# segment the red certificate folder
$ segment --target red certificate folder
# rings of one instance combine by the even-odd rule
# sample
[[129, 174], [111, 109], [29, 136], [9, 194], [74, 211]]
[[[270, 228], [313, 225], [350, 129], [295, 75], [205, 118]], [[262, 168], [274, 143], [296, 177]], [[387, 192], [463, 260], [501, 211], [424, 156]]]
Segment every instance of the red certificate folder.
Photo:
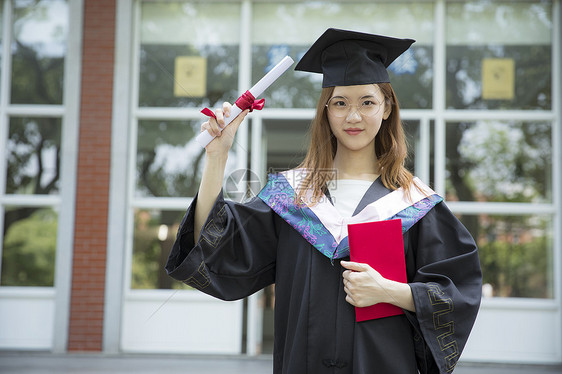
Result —
[[[382, 221], [361, 223], [348, 225], [348, 236], [350, 252], [350, 258], [352, 262], [366, 263], [376, 270], [385, 278], [404, 283], [407, 282], [404, 247], [403, 242], [402, 225], [400, 219]], [[356, 306], [356, 321], [359, 322], [379, 318], [403, 314], [402, 309], [391, 304], [383, 303], [379, 303], [374, 305], [361, 308]]]

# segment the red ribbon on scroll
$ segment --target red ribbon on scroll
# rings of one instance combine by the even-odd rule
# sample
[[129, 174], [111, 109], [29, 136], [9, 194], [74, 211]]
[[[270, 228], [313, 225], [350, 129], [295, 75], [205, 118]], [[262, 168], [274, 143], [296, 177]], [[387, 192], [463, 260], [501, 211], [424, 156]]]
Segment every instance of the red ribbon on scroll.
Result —
[[[265, 104], [265, 99], [256, 100], [254, 96], [252, 95], [250, 91], [246, 91], [236, 100], [235, 104], [243, 111], [247, 109], [251, 112], [254, 110], [262, 110]], [[208, 116], [216, 119], [216, 117], [212, 110], [205, 108], [200, 112]]]

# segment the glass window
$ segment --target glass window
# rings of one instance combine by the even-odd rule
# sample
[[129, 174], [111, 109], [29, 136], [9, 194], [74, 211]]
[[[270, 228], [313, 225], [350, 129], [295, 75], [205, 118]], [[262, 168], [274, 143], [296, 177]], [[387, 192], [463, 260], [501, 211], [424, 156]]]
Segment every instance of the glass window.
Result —
[[404, 121], [403, 124], [404, 131], [406, 136], [406, 140], [408, 145], [408, 156], [406, 160], [406, 168], [415, 175], [417, 171], [417, 165], [416, 161], [419, 157], [415, 158], [419, 152], [420, 146], [420, 121]]
[[456, 2], [447, 4], [447, 46], [446, 77], [447, 81], [446, 104], [448, 108], [461, 109], [550, 109], [552, 105], [551, 90], [552, 73], [551, 58], [551, 41], [552, 25], [551, 2]]
[[[434, 170], [433, 137], [433, 129], [434, 131], [433, 121], [429, 121], [429, 132], [428, 137], [429, 144], [422, 144], [421, 129], [421, 125], [420, 121], [412, 120], [403, 121], [403, 127], [405, 132], [408, 149], [408, 156], [405, 163], [407, 169], [416, 176], [422, 178], [423, 182], [431, 186], [434, 180]], [[426, 160], [429, 160], [429, 165], [425, 165]], [[423, 154], [420, 152], [428, 152], [428, 154]]]
[[[263, 129], [264, 141], [262, 145], [266, 162], [266, 170], [271, 173], [282, 171], [295, 168], [303, 161], [309, 146], [310, 139], [309, 134], [310, 120], [284, 120], [268, 119], [263, 121]], [[262, 181], [264, 186], [266, 181]]]
[[[4, 41], [3, 29], [4, 19], [3, 6], [0, 6], [0, 78], [3, 64], [3, 50], [2, 46]], [[0, 92], [0, 98], [3, 93], [4, 92]]]
[[[200, 131], [200, 121], [173, 121], [143, 120], [139, 121], [137, 138], [136, 179], [136, 195], [140, 197], [152, 196], [157, 197], [191, 197], [195, 196], [199, 188], [204, 161], [205, 150], [196, 142], [195, 137]], [[225, 173], [227, 175], [234, 170], [236, 159], [235, 151], [231, 149]]]
[[131, 289], [163, 289], [178, 288], [189, 289], [189, 287], [179, 282], [175, 281], [165, 273], [165, 265], [171, 248], [184, 213], [183, 211], [171, 211], [152, 209], [136, 209], [134, 216], [134, 232]]
[[[433, 30], [433, 5], [428, 3], [366, 3], [304, 2], [300, 3], [256, 3], [253, 8], [252, 35], [252, 82], [256, 82], [279, 61], [286, 55], [290, 55], [297, 62], [314, 41], [329, 27], [357, 30], [370, 33], [417, 39], [413, 47], [390, 66], [391, 81], [400, 101], [401, 106], [405, 108], [430, 108], [432, 103], [433, 54], [432, 50]], [[279, 78], [274, 85], [264, 93], [268, 107], [293, 108], [314, 108], [321, 88], [322, 75], [291, 71]]]
[[10, 119], [6, 153], [8, 163], [6, 183], [6, 192], [10, 194], [54, 194], [59, 192], [61, 139], [61, 118], [18, 118], [14, 117]]
[[231, 101], [237, 97], [238, 86], [240, 17], [240, 4], [210, 2], [212, 3], [170, 2], [172, 3], [143, 3], [141, 7], [141, 33], [139, 83], [139, 107], [191, 107], [214, 106], [225, 101]]
[[15, 0], [14, 5], [13, 38], [12, 49], [11, 102], [17, 104], [62, 104], [63, 92], [64, 58], [66, 51], [66, 41], [68, 29], [68, 7], [66, 1], [58, 0]]
[[58, 214], [51, 208], [29, 207], [6, 207], [4, 217], [4, 232], [2, 252], [2, 262], [0, 286], [53, 286], [54, 280], [54, 273]]
[[448, 123], [446, 130], [446, 177], [446, 195], [448, 200], [504, 202], [552, 202], [552, 125], [546, 122], [490, 121], [478, 121], [473, 123]]
[[553, 298], [553, 259], [552, 252], [553, 224], [551, 216], [533, 215], [462, 215], [461, 220], [476, 240], [478, 247], [483, 276], [484, 289], [486, 296], [504, 297]]
[[137, 195], [144, 196], [194, 196], [197, 192], [203, 165], [205, 150], [195, 141], [194, 136], [200, 132], [200, 124], [193, 121], [163, 121], [145, 120], [139, 121], [137, 143], [137, 159], [136, 163], [137, 171]]

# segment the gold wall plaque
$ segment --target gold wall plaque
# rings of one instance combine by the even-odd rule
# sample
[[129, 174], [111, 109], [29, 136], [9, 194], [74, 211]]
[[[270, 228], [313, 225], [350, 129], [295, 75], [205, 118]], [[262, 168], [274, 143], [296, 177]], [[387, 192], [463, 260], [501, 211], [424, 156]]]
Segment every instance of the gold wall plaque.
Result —
[[515, 63], [513, 59], [507, 58], [487, 58], [482, 60], [482, 98], [486, 100], [513, 100], [515, 95]]
[[206, 96], [206, 77], [207, 69], [206, 58], [197, 56], [180, 56], [175, 58], [174, 87], [174, 96], [179, 97], [202, 97]]

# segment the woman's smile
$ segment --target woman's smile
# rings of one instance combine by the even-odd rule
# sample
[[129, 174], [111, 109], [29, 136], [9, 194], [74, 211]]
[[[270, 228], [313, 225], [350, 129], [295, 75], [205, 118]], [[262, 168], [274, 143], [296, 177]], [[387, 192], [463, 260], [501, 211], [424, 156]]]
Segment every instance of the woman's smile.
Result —
[[358, 128], [349, 128], [343, 130], [349, 135], [350, 135], [354, 136], [359, 134], [365, 130]]

